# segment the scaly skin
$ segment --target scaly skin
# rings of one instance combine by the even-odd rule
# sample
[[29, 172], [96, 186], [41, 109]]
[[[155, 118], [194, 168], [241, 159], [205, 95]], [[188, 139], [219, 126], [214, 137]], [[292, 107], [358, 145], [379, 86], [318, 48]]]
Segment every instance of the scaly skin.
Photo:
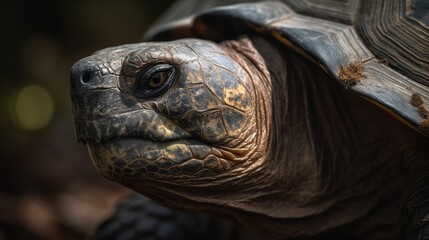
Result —
[[[262, 86], [260, 78], [266, 78], [252, 68], [241, 55], [223, 46], [200, 40], [183, 40], [167, 43], [144, 43], [103, 50], [76, 63], [72, 71], [79, 80], [72, 82], [72, 98], [74, 102], [73, 112], [79, 141], [87, 143], [92, 160], [103, 176], [116, 181], [125, 182], [132, 181], [153, 182], [166, 181], [183, 186], [193, 185], [220, 184], [238, 177], [257, 166], [253, 164], [264, 157], [266, 151], [269, 127], [266, 120], [269, 113], [270, 99], [263, 101], [257, 100], [262, 95], [267, 95], [269, 85]], [[148, 66], [161, 63], [171, 63], [179, 72], [172, 87], [163, 95], [152, 99], [141, 99], [135, 96], [132, 90], [139, 72]]]

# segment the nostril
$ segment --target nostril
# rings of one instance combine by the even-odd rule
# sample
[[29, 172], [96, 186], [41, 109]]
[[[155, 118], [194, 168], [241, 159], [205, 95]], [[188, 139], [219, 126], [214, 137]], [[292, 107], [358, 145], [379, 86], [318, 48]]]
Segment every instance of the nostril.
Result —
[[84, 71], [81, 78], [81, 82], [84, 84], [86, 84], [90, 82], [91, 80], [92, 73], [89, 71]]

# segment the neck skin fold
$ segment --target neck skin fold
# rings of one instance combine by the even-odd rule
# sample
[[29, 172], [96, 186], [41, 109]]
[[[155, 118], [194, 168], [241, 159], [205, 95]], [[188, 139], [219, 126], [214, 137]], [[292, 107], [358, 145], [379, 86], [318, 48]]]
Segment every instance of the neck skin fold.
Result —
[[[264, 215], [270, 223], [265, 226], [269, 230], [281, 229], [292, 236], [312, 236], [318, 234], [325, 234], [329, 236], [331, 230], [341, 234], [337, 229], [343, 229], [345, 235], [376, 236], [370, 228], [381, 223], [384, 228], [389, 228], [387, 237], [395, 236], [399, 230], [401, 205], [411, 192], [416, 182], [423, 177], [428, 166], [427, 161], [429, 155], [428, 140], [402, 124], [380, 109], [344, 88], [312, 62], [281, 46], [260, 37], [251, 37], [253, 45], [263, 57], [271, 77], [272, 101], [272, 129], [267, 157], [262, 169], [249, 178], [257, 179], [259, 185], [264, 193], [252, 199], [246, 209]], [[247, 218], [243, 221], [249, 223]]]

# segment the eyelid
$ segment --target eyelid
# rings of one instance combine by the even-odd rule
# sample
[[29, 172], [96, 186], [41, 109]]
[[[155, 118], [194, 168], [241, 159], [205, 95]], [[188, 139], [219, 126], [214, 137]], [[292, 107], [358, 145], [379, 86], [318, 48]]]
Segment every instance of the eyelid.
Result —
[[[145, 99], [154, 98], [162, 95], [171, 88], [177, 76], [176, 67], [167, 63], [162, 63], [155, 65], [150, 65], [145, 68], [138, 73], [135, 79], [134, 84], [132, 88], [135, 95], [140, 98]], [[165, 74], [165, 82], [158, 87], [151, 89], [147, 87], [147, 83], [151, 80], [151, 78], [159, 74]]]
[[149, 77], [153, 76], [155, 74], [165, 70], [169, 70], [173, 68], [172, 66], [166, 64], [162, 64], [162, 65], [149, 66], [147, 71], [143, 70], [142, 74], [144, 74], [148, 76]]
[[171, 74], [171, 71], [174, 70], [174, 67], [170, 65], [164, 64], [161, 65], [150, 66], [146, 67], [149, 69], [145, 70], [145, 69], [140, 73], [139, 73], [137, 77], [137, 82], [140, 77], [144, 81], [148, 80], [157, 74], [164, 72]]

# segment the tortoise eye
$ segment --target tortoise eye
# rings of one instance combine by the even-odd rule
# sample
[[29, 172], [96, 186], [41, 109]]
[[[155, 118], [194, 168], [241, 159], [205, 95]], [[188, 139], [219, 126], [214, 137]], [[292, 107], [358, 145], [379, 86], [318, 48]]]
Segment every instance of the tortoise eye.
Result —
[[172, 65], [168, 64], [155, 64], [157, 65], [152, 65], [144, 69], [139, 73], [137, 77], [133, 88], [136, 96], [140, 98], [146, 99], [150, 98], [157, 97], [163, 94], [170, 88], [174, 81], [176, 73], [176, 69]]
[[163, 85], [166, 81], [168, 77], [167, 73], [165, 72], [159, 72], [161, 73], [157, 73], [149, 79], [148, 83], [148, 87], [151, 89], [154, 89], [159, 87]]

